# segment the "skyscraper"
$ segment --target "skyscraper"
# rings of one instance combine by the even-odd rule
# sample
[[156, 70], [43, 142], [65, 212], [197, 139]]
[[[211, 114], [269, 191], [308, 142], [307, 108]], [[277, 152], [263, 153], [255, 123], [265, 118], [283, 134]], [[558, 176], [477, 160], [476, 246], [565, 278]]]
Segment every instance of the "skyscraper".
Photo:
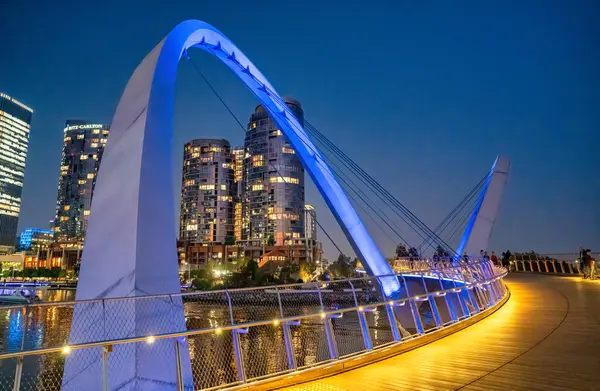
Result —
[[[278, 245], [282, 245], [288, 240], [304, 237], [304, 169], [294, 150], [275, 123], [260, 104], [250, 118], [245, 139], [244, 176], [244, 189], [242, 207], [242, 236], [244, 240], [273, 242]], [[300, 103], [294, 99], [284, 98], [288, 106], [302, 125], [304, 120], [304, 114]]]
[[305, 205], [304, 211], [305, 215], [304, 217], [305, 225], [305, 235], [306, 239], [313, 240], [317, 240], [317, 224], [316, 211], [312, 205]]
[[234, 239], [234, 214], [233, 197], [235, 192], [234, 185], [234, 167], [229, 141], [222, 139], [195, 139], [185, 144], [183, 162], [180, 219], [180, 240], [186, 242], [210, 242], [223, 243]]
[[80, 120], [67, 120], [64, 130], [64, 139], [61, 163], [61, 175], [59, 181], [56, 212], [54, 222], [54, 239], [59, 242], [82, 243], [85, 236], [97, 175], [109, 131], [109, 126]]
[[232, 162], [234, 169], [234, 192], [233, 196], [234, 204], [234, 235], [236, 240], [242, 240], [242, 223], [243, 225], [242, 211], [243, 191], [244, 193], [243, 184], [244, 158], [245, 152], [244, 147], [237, 147], [232, 149]]
[[14, 247], [17, 234], [18, 221], [20, 210], [24, 175], [33, 110], [27, 106], [6, 94], [0, 93], [0, 251], [5, 251]]

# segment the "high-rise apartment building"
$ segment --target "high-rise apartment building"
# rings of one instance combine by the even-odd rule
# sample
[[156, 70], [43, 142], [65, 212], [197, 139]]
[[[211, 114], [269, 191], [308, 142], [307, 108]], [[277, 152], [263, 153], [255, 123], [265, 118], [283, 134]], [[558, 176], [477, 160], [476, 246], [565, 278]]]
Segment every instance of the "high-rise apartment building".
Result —
[[[242, 238], [247, 241], [266, 241], [282, 246], [286, 241], [304, 237], [304, 169], [294, 150], [278, 127], [261, 105], [258, 105], [250, 118], [245, 139], [244, 172], [244, 188], [242, 204]], [[302, 125], [304, 120], [304, 114], [300, 103], [294, 99], [284, 98], [286, 103]]]
[[237, 147], [232, 149], [232, 162], [234, 169], [234, 192], [233, 196], [234, 202], [234, 236], [236, 240], [242, 240], [242, 204], [244, 188], [243, 187], [243, 181], [244, 161], [245, 151], [243, 147]]
[[82, 243], [85, 236], [97, 175], [109, 132], [109, 126], [80, 120], [67, 120], [64, 130], [64, 139], [61, 163], [61, 172], [59, 182], [56, 212], [54, 222], [54, 237], [56, 241], [63, 243]]
[[311, 205], [305, 205], [304, 212], [305, 234], [305, 238], [311, 240], [317, 240], [317, 221], [316, 212], [315, 208]]
[[17, 100], [0, 92], [0, 251], [14, 248], [17, 235], [17, 230], [26, 161], [33, 110]]
[[210, 242], [223, 243], [234, 240], [234, 191], [235, 168], [229, 142], [223, 139], [195, 139], [185, 144], [183, 162], [180, 219], [180, 240], [186, 242]]

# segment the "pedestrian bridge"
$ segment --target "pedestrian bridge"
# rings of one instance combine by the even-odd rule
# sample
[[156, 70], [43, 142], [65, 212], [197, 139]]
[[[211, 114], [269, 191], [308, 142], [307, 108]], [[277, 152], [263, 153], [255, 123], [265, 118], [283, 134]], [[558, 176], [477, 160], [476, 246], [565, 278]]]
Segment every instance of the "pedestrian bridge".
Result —
[[339, 374], [287, 388], [296, 391], [326, 391], [371, 390], [600, 390], [600, 281], [588, 281], [576, 276], [570, 277], [512, 273], [505, 280], [512, 296], [499, 310], [474, 325], [419, 348], [394, 357]]

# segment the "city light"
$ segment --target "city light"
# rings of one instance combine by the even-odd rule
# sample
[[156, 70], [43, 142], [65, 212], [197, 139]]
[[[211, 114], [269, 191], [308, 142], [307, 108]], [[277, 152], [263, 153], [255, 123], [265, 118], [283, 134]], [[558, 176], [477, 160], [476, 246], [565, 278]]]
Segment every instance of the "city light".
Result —
[[279, 321], [278, 319], [274, 319], [273, 321], [273, 325], [276, 326], [278, 326], [280, 322]]
[[222, 329], [221, 328], [217, 328], [215, 331], [216, 334], [219, 335], [222, 333]]
[[66, 355], [70, 353], [71, 351], [71, 347], [67, 345], [62, 348], [62, 354]]
[[149, 344], [153, 344], [155, 341], [155, 337], [153, 336], [149, 336], [146, 338], [146, 342]]

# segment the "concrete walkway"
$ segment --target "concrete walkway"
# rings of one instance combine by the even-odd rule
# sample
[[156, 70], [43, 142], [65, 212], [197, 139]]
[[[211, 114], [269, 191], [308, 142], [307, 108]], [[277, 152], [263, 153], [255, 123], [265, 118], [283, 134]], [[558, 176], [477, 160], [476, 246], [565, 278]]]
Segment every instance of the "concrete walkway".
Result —
[[475, 325], [428, 345], [389, 359], [324, 379], [288, 388], [295, 391], [412, 390], [600, 390], [600, 281], [583, 280], [579, 277], [560, 277], [532, 274], [512, 274], [505, 280], [511, 291], [511, 299], [498, 311]]

